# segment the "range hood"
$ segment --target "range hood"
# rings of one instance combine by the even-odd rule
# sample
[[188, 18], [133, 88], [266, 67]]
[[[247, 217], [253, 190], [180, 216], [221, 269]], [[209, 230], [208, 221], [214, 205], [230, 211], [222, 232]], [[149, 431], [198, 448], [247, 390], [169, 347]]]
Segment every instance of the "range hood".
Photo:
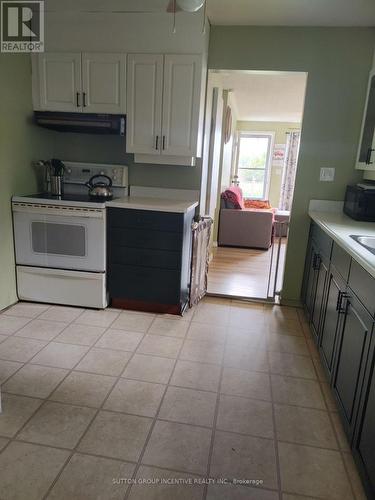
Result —
[[125, 135], [125, 115], [109, 114], [83, 113], [51, 112], [47, 111], [34, 111], [34, 117], [35, 123], [39, 126], [50, 129], [63, 132], [73, 132], [95, 134], [100, 134]]

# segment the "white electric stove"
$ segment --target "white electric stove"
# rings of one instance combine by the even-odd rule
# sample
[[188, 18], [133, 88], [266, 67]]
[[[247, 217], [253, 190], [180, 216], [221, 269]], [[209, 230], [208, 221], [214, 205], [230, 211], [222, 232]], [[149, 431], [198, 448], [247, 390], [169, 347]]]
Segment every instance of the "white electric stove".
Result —
[[91, 199], [88, 195], [88, 189], [84, 184], [95, 174], [107, 175], [112, 179], [114, 198], [128, 196], [128, 172], [126, 166], [64, 162], [66, 168], [64, 182], [64, 195], [60, 197], [51, 196], [47, 193], [25, 196], [14, 196], [12, 200], [18, 295], [20, 300], [25, 300], [85, 307], [102, 308], [107, 307], [106, 278], [106, 207], [105, 202]]

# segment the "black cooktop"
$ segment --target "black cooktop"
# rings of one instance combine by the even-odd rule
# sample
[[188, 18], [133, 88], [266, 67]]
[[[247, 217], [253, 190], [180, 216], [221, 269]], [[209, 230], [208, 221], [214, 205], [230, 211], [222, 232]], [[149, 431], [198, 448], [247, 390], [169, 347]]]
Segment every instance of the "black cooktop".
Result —
[[38, 193], [38, 194], [27, 196], [29, 198], [37, 198], [45, 200], [57, 201], [61, 200], [64, 201], [96, 203], [103, 203], [110, 200], [107, 198], [92, 198], [87, 194], [67, 194], [65, 193], [61, 196], [55, 196], [48, 193]]

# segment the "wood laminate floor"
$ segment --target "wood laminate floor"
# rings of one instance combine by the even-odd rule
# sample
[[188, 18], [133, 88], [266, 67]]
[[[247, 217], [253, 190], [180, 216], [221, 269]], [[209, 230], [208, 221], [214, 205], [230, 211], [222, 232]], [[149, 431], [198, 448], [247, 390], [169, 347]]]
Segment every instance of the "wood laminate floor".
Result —
[[[208, 280], [208, 293], [234, 296], [258, 298], [267, 298], [267, 291], [272, 252], [270, 248], [268, 251], [262, 250], [231, 247], [218, 247], [214, 249], [212, 260], [209, 267]], [[286, 244], [286, 238], [283, 237], [280, 250], [280, 260], [278, 277], [276, 289], [280, 291], [282, 284], [285, 258]], [[276, 239], [274, 250], [271, 283], [274, 283], [274, 276], [276, 265], [278, 241]]]

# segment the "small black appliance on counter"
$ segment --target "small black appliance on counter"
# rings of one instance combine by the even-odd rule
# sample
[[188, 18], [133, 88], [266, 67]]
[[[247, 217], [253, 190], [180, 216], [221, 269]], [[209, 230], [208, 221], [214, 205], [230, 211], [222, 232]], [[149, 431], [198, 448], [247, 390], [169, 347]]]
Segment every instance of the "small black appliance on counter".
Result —
[[375, 222], [375, 184], [360, 183], [356, 185], [347, 186], [344, 204], [344, 213], [353, 219], [360, 221]]

